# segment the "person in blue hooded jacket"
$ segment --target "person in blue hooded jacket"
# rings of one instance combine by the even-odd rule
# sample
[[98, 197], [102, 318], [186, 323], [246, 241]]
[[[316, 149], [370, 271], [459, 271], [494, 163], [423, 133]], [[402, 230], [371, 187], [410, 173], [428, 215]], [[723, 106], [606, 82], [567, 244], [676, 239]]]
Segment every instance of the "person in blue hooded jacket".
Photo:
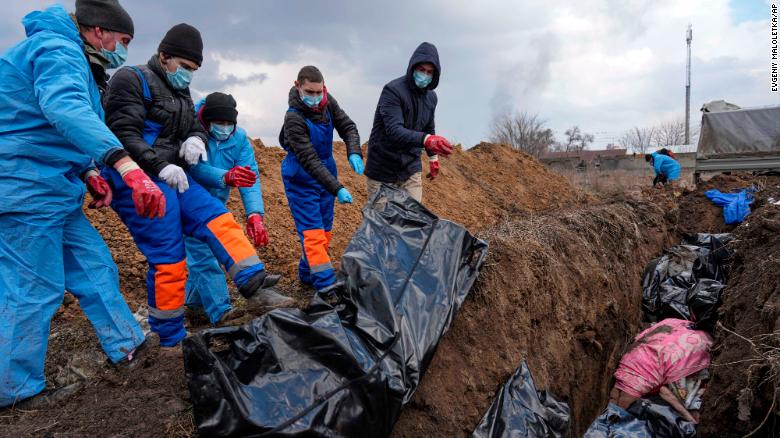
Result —
[[374, 121], [368, 144], [368, 155], [365, 170], [367, 178], [368, 199], [371, 200], [383, 183], [403, 190], [419, 202], [422, 200], [422, 174], [421, 153], [424, 148], [429, 158], [429, 179], [435, 179], [439, 171], [438, 155], [448, 156], [453, 150], [447, 138], [436, 135], [434, 117], [438, 99], [434, 90], [438, 85], [441, 73], [441, 66], [437, 49], [433, 44], [425, 42], [417, 47], [409, 61], [406, 74], [386, 84], [381, 93], [374, 117]]
[[656, 175], [652, 185], [656, 186], [660, 184], [664, 185], [668, 183], [679, 179], [681, 168], [678, 162], [673, 158], [661, 152], [657, 152], [645, 155], [646, 161], [652, 165]]
[[91, 206], [107, 206], [112, 194], [105, 181], [90, 169], [96, 164], [115, 168], [132, 190], [136, 211], [147, 217], [159, 217], [165, 213], [164, 196], [131, 158], [104, 123], [99, 84], [105, 81], [105, 68], [115, 68], [123, 61], [134, 32], [132, 20], [116, 0], [77, 0], [75, 16], [58, 5], [28, 14], [22, 21], [27, 37], [0, 56], [0, 226], [0, 400], [0, 406], [11, 405], [40, 393], [45, 388], [44, 365], [51, 319], [60, 305], [66, 289], [75, 296], [95, 329], [102, 347], [112, 363], [137, 363], [139, 348], [145, 341], [142, 331], [120, 293], [117, 269], [105, 243], [85, 217], [82, 208], [85, 178], [94, 198]]
[[[268, 244], [268, 233], [263, 220], [265, 214], [258, 168], [252, 145], [245, 131], [237, 125], [237, 104], [232, 95], [216, 92], [199, 101], [195, 108], [199, 121], [208, 134], [207, 162], [201, 161], [189, 169], [190, 175], [223, 204], [227, 203], [232, 187], [238, 187], [247, 217], [246, 231], [252, 243], [258, 248]], [[232, 309], [224, 273], [208, 245], [194, 238], [186, 236], [185, 242], [189, 274], [186, 285], [186, 306], [190, 309], [203, 308], [212, 324], [225, 323], [241, 315]]]

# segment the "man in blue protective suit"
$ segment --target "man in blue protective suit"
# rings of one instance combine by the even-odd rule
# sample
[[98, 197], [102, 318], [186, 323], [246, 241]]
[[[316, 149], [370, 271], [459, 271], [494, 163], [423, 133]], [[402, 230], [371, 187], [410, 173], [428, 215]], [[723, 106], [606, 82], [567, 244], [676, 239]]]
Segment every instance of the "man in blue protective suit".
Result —
[[654, 153], [645, 155], [645, 160], [653, 166], [655, 173], [655, 178], [653, 182], [653, 186], [661, 186], [679, 179], [681, 168], [678, 162], [670, 156], [659, 151]]
[[[232, 95], [216, 92], [209, 95], [195, 106], [199, 121], [208, 134], [207, 152], [209, 160], [190, 167], [190, 175], [224, 205], [228, 200], [231, 188], [238, 186], [247, 218], [246, 230], [251, 242], [257, 247], [268, 245], [268, 233], [263, 223], [264, 208], [258, 169], [252, 145], [245, 131], [237, 126], [237, 104]], [[212, 324], [223, 324], [239, 316], [239, 312], [232, 309], [224, 273], [208, 245], [192, 237], [185, 237], [188, 269], [189, 273], [186, 285], [186, 304], [189, 309], [203, 308]]]
[[289, 108], [285, 116], [284, 125], [279, 138], [280, 143], [288, 153], [281, 166], [282, 177], [288, 202], [303, 249], [298, 268], [299, 280], [306, 285], [313, 286], [321, 296], [329, 300], [336, 296], [342, 284], [338, 282], [333, 266], [327, 252], [332, 236], [335, 197], [341, 204], [353, 202], [351, 194], [337, 179], [337, 169], [333, 154], [333, 133], [334, 127], [346, 144], [350, 167], [361, 176], [363, 172], [363, 162], [358, 131], [355, 124], [340, 107], [333, 96], [328, 93], [322, 73], [315, 66], [306, 66], [301, 69], [288, 97]]
[[193, 237], [207, 244], [238, 287], [239, 293], [254, 304], [265, 307], [288, 306], [292, 300], [272, 289], [281, 277], [267, 273], [255, 250], [230, 212], [189, 175], [186, 169], [208, 159], [206, 145], [208, 138], [203, 126], [198, 122], [190, 94], [189, 84], [203, 59], [203, 44], [199, 30], [190, 25], [183, 23], [174, 26], [166, 33], [156, 52], [145, 65], [122, 68], [113, 75], [105, 100], [107, 124], [121, 141], [127, 151], [152, 178], [165, 197], [167, 208], [164, 218], [153, 220], [139, 216], [131, 204], [130, 192], [116, 172], [105, 168], [103, 174], [114, 189], [114, 199], [111, 205], [128, 228], [135, 242], [148, 261], [147, 282], [147, 301], [149, 305], [149, 322], [152, 330], [160, 335], [160, 346], [175, 347], [187, 335], [184, 323], [185, 289], [187, 270], [184, 235]]
[[[44, 364], [51, 319], [62, 302], [65, 288], [75, 296], [95, 329], [102, 347], [112, 363], [136, 363], [145, 337], [120, 293], [116, 267], [105, 243], [85, 217], [82, 208], [85, 189], [81, 179], [94, 163], [115, 169], [132, 193], [134, 209], [145, 217], [159, 217], [165, 213], [164, 196], [128, 155], [120, 142], [104, 124], [99, 85], [105, 82], [105, 69], [117, 67], [123, 60], [133, 35], [133, 21], [116, 0], [78, 0], [74, 16], [58, 5], [28, 14], [23, 20], [27, 37], [0, 56], [0, 226], [0, 406], [10, 405], [39, 393], [45, 389]], [[103, 180], [93, 172], [85, 178], [94, 197], [92, 207], [107, 205], [111, 198], [111, 191]]]

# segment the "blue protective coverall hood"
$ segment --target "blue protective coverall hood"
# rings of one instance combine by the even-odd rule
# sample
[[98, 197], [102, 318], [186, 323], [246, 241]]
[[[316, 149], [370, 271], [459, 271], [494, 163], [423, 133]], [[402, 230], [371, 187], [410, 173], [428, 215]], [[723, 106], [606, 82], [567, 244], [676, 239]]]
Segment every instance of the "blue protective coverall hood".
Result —
[[44, 11], [35, 11], [24, 17], [23, 22], [28, 38], [9, 49], [0, 58], [0, 137], [0, 197], [3, 201], [0, 211], [28, 211], [31, 205], [56, 213], [80, 208], [85, 186], [78, 177], [94, 161], [100, 163], [109, 153], [122, 148], [121, 143], [105, 125], [100, 93], [83, 50], [83, 43], [74, 23], [63, 7], [56, 5]]

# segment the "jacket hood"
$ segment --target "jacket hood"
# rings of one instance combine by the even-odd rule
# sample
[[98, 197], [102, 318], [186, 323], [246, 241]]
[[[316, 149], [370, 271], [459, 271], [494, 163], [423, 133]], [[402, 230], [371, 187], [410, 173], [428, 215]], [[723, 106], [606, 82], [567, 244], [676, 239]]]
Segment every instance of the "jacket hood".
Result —
[[43, 11], [34, 11], [26, 15], [22, 21], [27, 36], [30, 37], [40, 32], [50, 31], [61, 35], [78, 43], [83, 47], [83, 44], [77, 28], [67, 11], [60, 5], [54, 5]]
[[406, 77], [406, 81], [412, 90], [419, 90], [414, 81], [413, 77], [414, 67], [419, 64], [424, 63], [431, 63], [435, 66], [435, 71], [431, 82], [424, 90], [434, 90], [438, 85], [441, 72], [441, 65], [440, 65], [438, 52], [436, 48], [433, 44], [426, 42], [422, 42], [415, 50], [410, 59], [407, 70]]

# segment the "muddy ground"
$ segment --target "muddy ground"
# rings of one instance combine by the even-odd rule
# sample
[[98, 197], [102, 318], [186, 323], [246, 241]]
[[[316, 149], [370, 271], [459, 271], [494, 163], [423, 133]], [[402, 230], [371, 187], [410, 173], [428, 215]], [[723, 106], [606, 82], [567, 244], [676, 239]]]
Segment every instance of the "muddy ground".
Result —
[[[424, 381], [395, 427], [394, 436], [464, 436], [471, 432], [490, 403], [495, 391], [526, 357], [539, 387], [549, 389], [571, 404], [573, 415], [572, 436], [580, 435], [605, 404], [613, 370], [626, 344], [639, 327], [640, 276], [645, 264], [687, 231], [723, 231], [719, 210], [704, 199], [701, 190], [690, 193], [648, 190], [606, 196], [580, 191], [530, 157], [502, 146], [484, 143], [442, 161], [442, 173], [435, 182], [424, 181], [424, 204], [440, 216], [460, 223], [491, 243], [490, 258], [473, 293], [469, 296], [449, 333], [444, 337]], [[195, 429], [179, 351], [154, 352], [139, 371], [122, 372], [105, 365], [94, 334], [75, 301], [68, 295], [53, 322], [46, 374], [52, 386], [77, 382], [82, 385], [75, 395], [52, 406], [35, 410], [8, 410], [0, 412], [0, 436], [193, 436]], [[258, 145], [256, 153], [260, 167], [271, 245], [258, 251], [270, 270], [285, 274], [281, 288], [305, 306], [313, 291], [300, 288], [295, 278], [299, 247], [278, 172], [284, 151]], [[133, 311], [144, 302], [145, 261], [116, 215], [110, 211], [88, 211], [88, 216], [107, 241], [120, 270], [122, 290]], [[342, 144], [335, 147], [341, 179], [355, 197], [355, 206], [337, 206], [332, 256], [337, 261], [361, 219], [360, 206], [366, 201], [365, 180], [349, 171]], [[738, 379], [722, 374], [722, 382], [714, 378], [713, 393], [722, 385], [726, 399], [735, 389], [724, 385]], [[240, 201], [235, 195], [228, 204], [241, 224], [245, 221]], [[756, 277], [740, 276], [737, 267], [731, 281], [743, 281], [750, 294]], [[712, 186], [741, 185], [750, 181], [726, 179]], [[764, 246], [765, 250], [780, 260], [779, 246]], [[756, 401], [754, 419], [767, 411]], [[749, 351], [737, 343], [724, 350]], [[192, 332], [204, 328], [202, 320], [191, 325]], [[766, 273], [760, 282], [770, 282], [773, 274]], [[738, 320], [725, 318], [734, 328]], [[756, 400], [765, 400], [758, 389]], [[772, 325], [756, 327], [757, 333]], [[237, 307], [244, 305], [234, 294]], [[739, 307], [728, 302], [724, 309]]]

